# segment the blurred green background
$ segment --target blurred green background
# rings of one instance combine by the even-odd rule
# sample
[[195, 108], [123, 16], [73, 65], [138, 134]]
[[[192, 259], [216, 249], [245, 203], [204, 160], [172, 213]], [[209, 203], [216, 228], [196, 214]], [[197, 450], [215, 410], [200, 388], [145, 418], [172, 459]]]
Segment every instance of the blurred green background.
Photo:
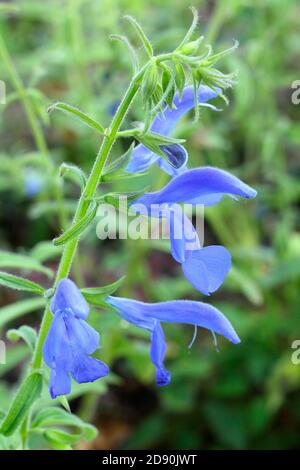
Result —
[[[171, 385], [161, 390], [155, 387], [154, 368], [149, 359], [149, 342], [147, 336], [108, 312], [92, 311], [91, 321], [102, 335], [101, 359], [111, 365], [113, 374], [106, 380], [74, 388], [71, 409], [100, 428], [99, 436], [92, 444], [78, 443], [79, 448], [110, 449], [263, 449], [290, 449], [300, 447], [300, 366], [292, 363], [292, 342], [300, 338], [300, 253], [299, 208], [300, 105], [291, 104], [292, 82], [299, 78], [300, 4], [295, 0], [226, 1], [196, 0], [192, 3], [201, 14], [200, 33], [218, 50], [231, 45], [234, 38], [240, 40], [239, 50], [222, 64], [224, 71], [239, 70], [238, 83], [229, 95], [230, 103], [220, 114], [204, 109], [199, 124], [194, 125], [192, 113], [176, 130], [176, 136], [186, 137], [191, 166], [214, 165], [233, 172], [258, 190], [257, 200], [245, 203], [226, 202], [206, 210], [205, 244], [223, 243], [233, 254], [233, 268], [222, 288], [208, 300], [223, 311], [233, 323], [243, 342], [238, 346], [219, 340], [219, 353], [215, 351], [210, 334], [201, 330], [191, 351], [187, 347], [193, 333], [190, 327], [166, 325], [168, 343], [167, 366], [173, 375]], [[130, 61], [122, 45], [108, 40], [111, 33], [132, 33], [121, 17], [131, 13], [143, 25], [158, 52], [170, 50], [178, 44], [190, 23], [190, 0], [43, 0], [21, 0], [8, 3], [19, 7], [18, 13], [8, 14], [0, 10], [0, 77], [7, 85], [7, 104], [0, 106], [0, 249], [30, 255], [55, 270], [60, 250], [47, 243], [60, 232], [56, 203], [52, 198], [51, 161], [58, 168], [62, 161], [74, 162], [88, 172], [101, 142], [94, 132], [59, 112], [49, 116], [46, 111], [48, 104], [60, 100], [79, 106], [106, 126], [130, 79]], [[127, 274], [119, 294], [151, 301], [159, 301], [177, 298], [203, 299], [189, 284], [163, 242], [98, 240], [93, 229], [81, 244], [72, 277], [82, 286], [103, 285]], [[5, 330], [25, 323], [37, 328], [42, 314], [41, 304], [20, 294], [0, 289], [0, 337], [7, 343], [7, 365], [0, 365], [0, 404], [5, 411], [29, 358], [26, 346], [6, 340]], [[168, 178], [154, 167], [147, 177], [135, 181], [136, 189], [149, 185], [159, 188]], [[63, 187], [68, 215], [72, 215], [79, 192], [73, 182], [65, 182]], [[143, 111], [138, 100], [130, 111], [127, 123], [143, 119]], [[46, 274], [33, 271], [29, 277], [50, 287], [51, 283]], [[127, 181], [106, 185], [107, 190], [121, 191], [129, 188]], [[124, 140], [113, 148], [113, 158], [125, 151], [129, 143]], [[7, 267], [0, 251], [0, 267]], [[36, 448], [46, 445], [37, 441]]]

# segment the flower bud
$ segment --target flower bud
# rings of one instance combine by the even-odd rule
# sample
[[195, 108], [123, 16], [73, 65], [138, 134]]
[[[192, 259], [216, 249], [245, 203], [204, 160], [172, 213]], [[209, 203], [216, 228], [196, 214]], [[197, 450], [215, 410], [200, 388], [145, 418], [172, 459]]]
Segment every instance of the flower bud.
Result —
[[181, 54], [186, 55], [194, 55], [196, 54], [199, 47], [199, 40], [194, 40], [196, 41], [192, 41], [184, 45], [180, 48], [178, 52]]
[[157, 86], [158, 82], [158, 70], [157, 66], [155, 62], [152, 62], [149, 66], [145, 72], [143, 79], [142, 86], [142, 91], [145, 104], [152, 96]]

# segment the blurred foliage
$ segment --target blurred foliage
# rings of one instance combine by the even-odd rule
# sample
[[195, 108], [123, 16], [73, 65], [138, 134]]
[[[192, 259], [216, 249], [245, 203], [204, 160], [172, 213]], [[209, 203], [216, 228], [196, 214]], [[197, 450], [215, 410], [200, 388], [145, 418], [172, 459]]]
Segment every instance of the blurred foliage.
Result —
[[[221, 113], [203, 110], [200, 125], [186, 119], [177, 129], [176, 137], [184, 137], [194, 130], [187, 144], [191, 166], [212, 165], [231, 170], [258, 190], [258, 198], [244, 209], [243, 204], [222, 204], [206, 210], [205, 243], [216, 242], [226, 245], [232, 251], [234, 266], [223, 287], [209, 300], [229, 317], [243, 341], [238, 347], [221, 341], [216, 353], [210, 335], [200, 331], [192, 350], [186, 348], [192, 335], [191, 328], [167, 325], [168, 366], [172, 373], [172, 384], [163, 390], [154, 386], [154, 369], [149, 359], [149, 344], [147, 335], [107, 312], [93, 311], [91, 321], [102, 334], [101, 359], [112, 365], [114, 373], [109, 379], [73, 388], [71, 410], [100, 428], [100, 434], [92, 444], [94, 448], [244, 449], [273, 448], [291, 449], [300, 446], [300, 367], [291, 362], [291, 343], [300, 336], [300, 256], [299, 203], [300, 105], [292, 105], [290, 84], [299, 77], [299, 30], [300, 6], [296, 0], [226, 1], [198, 0], [194, 3], [201, 15], [200, 29], [216, 50], [231, 45], [233, 37], [241, 42], [237, 53], [227, 59], [228, 70], [238, 69], [239, 77], [227, 108], [220, 100]], [[49, 161], [57, 167], [64, 161], [74, 163], [89, 171], [99, 145], [97, 133], [60, 113], [47, 114], [47, 106], [56, 101], [65, 101], [79, 107], [106, 126], [130, 79], [131, 62], [121, 44], [109, 40], [109, 34], [129, 28], [121, 21], [124, 14], [135, 15], [144, 26], [158, 51], [165, 51], [183, 36], [190, 20], [189, 0], [108, 0], [19, 0], [8, 4], [19, 7], [17, 13], [0, 13], [0, 37], [11, 58], [10, 67], [0, 59], [0, 78], [7, 84], [7, 104], [0, 106], [0, 247], [22, 256], [9, 262], [13, 272], [23, 273], [22, 255], [32, 258], [32, 280], [49, 286], [51, 271], [55, 269], [60, 248], [44, 242], [59, 234]], [[93, 230], [83, 241], [72, 274], [80, 285], [104, 285], [128, 273], [119, 293], [151, 301], [201, 297], [186, 281], [163, 243], [151, 241], [100, 241]], [[6, 339], [6, 329], [18, 328], [24, 321], [34, 328], [38, 327], [42, 303], [1, 289], [0, 326], [2, 339]], [[10, 334], [7, 343], [7, 365], [0, 365], [0, 408], [5, 411], [29, 356], [29, 349]], [[154, 167], [149, 176], [130, 184], [130, 190], [164, 185], [167, 177]], [[67, 215], [72, 214], [79, 192], [71, 181], [63, 181]], [[35, 448], [47, 446], [53, 434], [32, 435]], [[141, 120], [143, 111], [138, 100], [130, 111], [130, 121]], [[91, 448], [83, 439], [85, 429], [81, 422], [72, 423], [81, 430], [77, 435], [80, 448]], [[113, 148], [113, 158], [121, 155], [129, 144], [124, 139]], [[126, 180], [108, 184], [111, 191], [126, 190]], [[52, 405], [46, 394], [41, 408]]]

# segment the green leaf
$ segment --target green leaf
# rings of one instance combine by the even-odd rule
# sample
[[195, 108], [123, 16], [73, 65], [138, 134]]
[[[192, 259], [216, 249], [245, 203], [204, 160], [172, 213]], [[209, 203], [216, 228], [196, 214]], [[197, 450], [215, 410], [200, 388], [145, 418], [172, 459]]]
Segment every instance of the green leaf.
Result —
[[152, 46], [150, 42], [139, 23], [132, 17], [128, 15], [127, 15], [123, 17], [130, 22], [136, 31], [145, 49], [145, 50], [150, 58], [153, 57], [153, 50]]
[[181, 63], [177, 63], [175, 66], [176, 75], [175, 76], [175, 80], [176, 86], [178, 90], [180, 99], [181, 99], [186, 80], [185, 76], [185, 72], [184, 68]]
[[105, 166], [104, 170], [102, 174], [102, 178], [104, 177], [103, 176], [111, 173], [125, 166], [128, 162], [131, 156], [131, 154], [135, 144], [133, 143], [132, 143], [127, 151], [120, 157], [109, 164]]
[[22, 269], [30, 271], [35, 271], [40, 272], [46, 274], [50, 279], [53, 275], [53, 271], [49, 268], [45, 267], [38, 261], [28, 256], [8, 252], [0, 250], [0, 268], [10, 269]]
[[142, 91], [143, 99], [145, 103], [153, 96], [158, 84], [158, 68], [155, 62], [151, 63], [150, 63], [145, 72], [143, 77], [142, 88], [141, 86]]
[[81, 290], [81, 291], [88, 302], [93, 304], [97, 304], [103, 300], [105, 298], [113, 293], [120, 287], [124, 280], [126, 276], [124, 276], [112, 283], [105, 286], [93, 288], [85, 288]]
[[119, 205], [121, 199], [126, 197], [126, 199], [127, 203], [132, 201], [146, 192], [147, 188], [144, 187], [143, 189], [138, 191], [125, 193], [115, 193], [111, 192], [104, 195], [98, 198], [97, 197], [97, 201], [101, 203], [102, 202], [110, 204], [116, 208], [119, 209], [120, 205], [120, 203]]
[[136, 137], [139, 141], [153, 152], [168, 161], [172, 165], [174, 164], [167, 158], [166, 154], [159, 148], [163, 145], [181, 144], [186, 141], [183, 139], [177, 139], [167, 136], [162, 135], [154, 132], [149, 131], [145, 134], [137, 134]]
[[110, 39], [115, 40], [117, 40], [123, 43], [127, 48], [130, 54], [131, 59], [133, 67], [134, 74], [138, 72], [139, 66], [138, 59], [135, 51], [132, 45], [126, 36], [124, 36], [116, 34], [112, 34], [111, 36], [110, 34]]
[[68, 426], [78, 428], [80, 431], [80, 435], [87, 440], [92, 440], [97, 436], [97, 431], [95, 427], [82, 421], [78, 416], [72, 414], [61, 408], [55, 407], [50, 407], [40, 411], [35, 418], [32, 423], [32, 429], [37, 428], [44, 428], [48, 426]]
[[79, 182], [80, 185], [82, 190], [85, 188], [86, 184], [86, 177], [83, 171], [78, 166], [65, 163], [62, 163], [59, 170], [59, 175], [62, 176], [66, 176], [76, 182]]
[[41, 393], [42, 389], [43, 381], [42, 375], [38, 372], [33, 372], [28, 376], [22, 384], [17, 393], [17, 394], [12, 402], [5, 419], [1, 424], [0, 433], [6, 436], [10, 436], [18, 429], [28, 412], [31, 407], [34, 403], [39, 397]]
[[53, 111], [54, 110], [60, 110], [64, 112], [72, 115], [76, 118], [78, 119], [85, 124], [103, 134], [105, 130], [103, 126], [96, 121], [85, 113], [73, 106], [66, 103], [61, 102], [57, 102], [48, 107], [48, 111], [49, 113]]
[[44, 262], [57, 257], [61, 254], [62, 250], [62, 247], [55, 247], [51, 241], [43, 241], [41, 242], [40, 242], [31, 249], [30, 254], [35, 259], [40, 262]]
[[31, 327], [27, 325], [22, 325], [20, 328], [16, 329], [11, 329], [7, 331], [6, 335], [9, 340], [13, 342], [17, 342], [20, 338], [24, 340], [25, 342], [29, 347], [32, 352], [33, 352], [35, 347], [37, 336], [37, 334], [35, 330]]
[[98, 204], [94, 203], [90, 211], [83, 217], [77, 222], [68, 229], [60, 236], [54, 239], [52, 243], [56, 246], [65, 244], [80, 236], [85, 229], [89, 226], [94, 219], [96, 215], [97, 211], [97, 205]]
[[44, 437], [51, 446], [52, 447], [56, 450], [71, 450], [71, 445], [76, 443], [80, 440], [81, 436], [80, 434], [71, 434], [65, 431], [64, 431], [57, 429], [48, 429], [50, 430], [46, 430], [43, 434]]
[[0, 377], [4, 376], [5, 374], [22, 362], [27, 359], [29, 355], [29, 351], [27, 346], [23, 344], [21, 346], [21, 344], [9, 349], [9, 351], [7, 351], [6, 358], [6, 362], [5, 364], [1, 364], [0, 371]]
[[0, 329], [6, 324], [26, 314], [44, 307], [47, 301], [43, 298], [33, 298], [31, 299], [26, 299], [0, 308]]
[[102, 179], [103, 182], [107, 183], [115, 181], [129, 181], [137, 179], [146, 175], [147, 175], [147, 173], [143, 171], [134, 173], [128, 173], [120, 171], [120, 172], [111, 173], [108, 175], [104, 175]]
[[40, 295], [44, 295], [44, 288], [38, 284], [32, 281], [30, 281], [24, 278], [7, 273], [0, 271], [0, 285], [10, 288], [23, 291], [26, 291]]

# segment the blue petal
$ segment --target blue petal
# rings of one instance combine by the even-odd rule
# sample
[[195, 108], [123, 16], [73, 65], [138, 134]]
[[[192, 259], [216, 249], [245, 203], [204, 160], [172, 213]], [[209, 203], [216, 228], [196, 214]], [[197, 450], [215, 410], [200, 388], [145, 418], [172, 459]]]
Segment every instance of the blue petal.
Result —
[[65, 317], [65, 322], [68, 333], [68, 340], [69, 344], [73, 351], [81, 351], [87, 354], [92, 354], [98, 348], [99, 344], [99, 333], [94, 329], [85, 321], [81, 319], [74, 317]]
[[151, 351], [150, 355], [153, 363], [156, 367], [156, 379], [157, 385], [161, 386], [165, 386], [169, 384], [171, 380], [170, 373], [165, 369], [164, 365], [164, 361], [166, 350], [166, 346], [164, 333], [162, 328], [159, 322], [156, 322], [153, 330], [151, 336]]
[[[156, 132], [162, 135], [169, 135], [173, 130], [184, 115], [194, 107], [194, 94], [193, 87], [187, 87], [183, 90], [182, 99], [180, 99], [178, 92], [175, 94], [174, 101], [174, 108], [166, 107], [163, 113], [158, 113], [150, 128], [151, 131]], [[144, 145], [140, 144], [132, 151], [131, 158], [126, 169], [127, 172], [132, 173], [145, 170], [153, 164], [157, 162], [162, 169], [171, 175], [174, 174], [180, 173], [180, 169], [176, 170], [166, 162], [162, 162], [163, 159], [154, 153]], [[201, 85], [198, 89], [198, 104], [204, 103], [216, 97], [217, 93], [205, 85]]]
[[[178, 170], [186, 165], [188, 159], [188, 155], [186, 150], [182, 145], [176, 144], [173, 144], [169, 145], [161, 145], [160, 148], [164, 153], [169, 161], [165, 162], [174, 169]], [[167, 163], [170, 162], [170, 164]]]
[[98, 379], [109, 374], [109, 370], [108, 366], [101, 361], [97, 359], [83, 354], [84, 355], [78, 355], [74, 360], [74, 366], [72, 371], [72, 375], [75, 381], [79, 383], [93, 382]]
[[172, 255], [175, 260], [180, 263], [184, 262], [185, 258], [185, 253], [188, 248], [192, 249], [200, 248], [200, 242], [196, 231], [191, 221], [184, 213], [179, 205], [173, 204], [169, 209], [168, 218], [170, 234], [170, 239], [171, 249]]
[[144, 318], [144, 317], [141, 311], [141, 305], [148, 305], [137, 301], [129, 299], [110, 296], [105, 300], [116, 309], [118, 314], [124, 319], [129, 322], [141, 328], [146, 329], [152, 331], [154, 325], [154, 321], [150, 318]]
[[68, 310], [63, 311], [58, 311], [54, 317], [47, 336], [43, 346], [43, 358], [45, 362], [50, 368], [54, 367], [59, 362], [61, 368], [65, 369], [66, 371], [70, 371], [72, 367], [73, 359], [72, 351], [70, 347], [69, 337], [65, 322], [65, 318], [69, 316], [74, 319], [72, 312]]
[[223, 195], [238, 196], [248, 198], [252, 198], [256, 196], [256, 191], [231, 174], [219, 169], [211, 167], [203, 167], [186, 171], [173, 179], [159, 191], [146, 194], [135, 200], [132, 207], [136, 204], [143, 204], [148, 208], [153, 204], [176, 203], [184, 202], [194, 204], [207, 204], [211, 205], [219, 202]]
[[152, 330], [156, 320], [166, 322], [171, 322], [195, 325], [206, 328], [222, 335], [234, 343], [239, 343], [240, 341], [234, 329], [228, 319], [217, 309], [211, 305], [195, 301], [183, 300], [171, 301], [151, 304], [129, 299], [119, 298], [111, 296], [107, 298], [107, 302], [115, 306], [121, 312], [121, 316], [130, 322], [138, 326], [145, 328]]
[[51, 398], [54, 399], [58, 396], [62, 395], [66, 395], [70, 393], [71, 389], [71, 380], [69, 374], [62, 365], [58, 364], [57, 363], [56, 367], [51, 369], [50, 378], [50, 387], [49, 387]]
[[71, 309], [75, 316], [86, 319], [89, 313], [89, 306], [79, 289], [77, 287], [70, 279], [64, 278], [59, 283], [53, 298], [50, 305], [51, 310], [54, 315], [58, 310]]
[[207, 247], [196, 250], [187, 251], [185, 255], [185, 260], [182, 264], [182, 269], [185, 276], [192, 285], [198, 290], [204, 294], [207, 295], [217, 290], [223, 282], [231, 267], [231, 255], [223, 246], [209, 246]]

